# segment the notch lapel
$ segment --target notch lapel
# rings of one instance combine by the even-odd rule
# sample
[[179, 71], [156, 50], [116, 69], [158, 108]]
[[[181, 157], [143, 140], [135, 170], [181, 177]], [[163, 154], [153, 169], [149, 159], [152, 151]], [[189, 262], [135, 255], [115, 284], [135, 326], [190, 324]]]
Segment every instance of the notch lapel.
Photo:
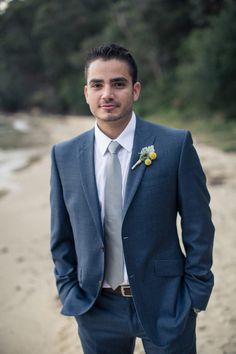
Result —
[[84, 137], [84, 141], [82, 141], [81, 146], [78, 152], [79, 162], [79, 167], [80, 165], [79, 171], [81, 176], [82, 184], [85, 196], [92, 216], [96, 226], [98, 232], [103, 239], [103, 229], [101, 219], [101, 210], [99, 202], [96, 182], [94, 162], [94, 129], [91, 129]]
[[123, 221], [125, 216], [140, 183], [144, 173], [147, 167], [143, 162], [133, 170], [131, 168], [137, 161], [139, 157], [138, 153], [140, 152], [143, 147], [153, 145], [155, 139], [155, 135], [152, 135], [151, 129], [149, 128], [147, 123], [136, 117], [136, 125], [134, 139], [132, 152], [127, 181], [126, 187], [124, 207], [123, 210]]

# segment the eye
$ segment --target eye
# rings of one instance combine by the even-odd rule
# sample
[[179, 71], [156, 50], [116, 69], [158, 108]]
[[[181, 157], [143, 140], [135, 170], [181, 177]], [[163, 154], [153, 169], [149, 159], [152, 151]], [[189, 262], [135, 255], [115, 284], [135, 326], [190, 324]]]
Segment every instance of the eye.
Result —
[[123, 82], [115, 82], [114, 84], [115, 88], [121, 88], [125, 87], [125, 83]]
[[92, 86], [92, 88], [98, 89], [102, 87], [102, 84], [100, 83], [93, 83]]

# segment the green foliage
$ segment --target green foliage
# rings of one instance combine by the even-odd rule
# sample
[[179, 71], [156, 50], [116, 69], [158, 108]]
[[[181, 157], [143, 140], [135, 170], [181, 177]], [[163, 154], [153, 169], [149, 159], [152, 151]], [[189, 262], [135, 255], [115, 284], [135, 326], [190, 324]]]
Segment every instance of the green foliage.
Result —
[[190, 116], [178, 111], [174, 109], [165, 111], [165, 109], [157, 114], [149, 115], [149, 120], [157, 123], [166, 125], [172, 127], [180, 128], [180, 129], [184, 127], [192, 132], [193, 136], [198, 138], [198, 140], [203, 142], [206, 144], [218, 147], [220, 149], [226, 152], [236, 152], [236, 121], [230, 120], [225, 120], [222, 116], [212, 115], [210, 116], [194, 114], [192, 112]]
[[141, 114], [149, 114], [161, 109], [170, 107], [209, 111], [220, 111], [231, 117], [236, 117], [236, 109], [233, 94], [235, 90], [235, 23], [235, 2], [230, 0], [128, 0], [66, 0], [50, 0], [46, 1], [36, 0], [14, 0], [0, 17], [0, 108], [4, 110], [16, 110], [37, 107], [43, 110], [62, 113], [68, 112], [79, 113], [89, 113], [83, 95], [84, 76], [83, 71], [85, 55], [90, 48], [106, 42], [117, 42], [129, 48], [136, 58], [139, 69], [139, 78], [142, 84], [141, 101], [137, 102], [136, 109]]
[[236, 85], [236, 68], [235, 64], [236, 50], [236, 7], [234, 2], [229, 1], [226, 8], [221, 12], [219, 16], [211, 18], [210, 24], [207, 28], [195, 30], [191, 33], [188, 39], [184, 44], [180, 53], [182, 60], [177, 70], [179, 82], [177, 86], [179, 97], [183, 104], [196, 110], [224, 113], [228, 118], [236, 118], [236, 103], [235, 99]]
[[33, 24], [32, 17], [32, 13], [36, 6], [36, 1], [29, 1], [25, 3], [16, 0], [5, 14], [0, 16], [0, 79], [0, 106], [4, 109], [16, 110], [22, 108], [26, 108], [28, 105], [28, 98], [40, 83], [40, 72], [42, 68], [37, 41], [33, 38], [31, 29]]

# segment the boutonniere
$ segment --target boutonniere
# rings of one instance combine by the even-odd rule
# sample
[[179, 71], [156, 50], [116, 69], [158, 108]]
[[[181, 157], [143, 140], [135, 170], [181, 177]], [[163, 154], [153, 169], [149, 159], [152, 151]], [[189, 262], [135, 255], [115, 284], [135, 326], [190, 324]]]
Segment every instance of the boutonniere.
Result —
[[139, 158], [137, 162], [133, 165], [131, 169], [134, 170], [137, 166], [143, 162], [147, 166], [149, 166], [153, 163], [151, 162], [157, 158], [157, 153], [155, 152], [154, 145], [150, 145], [152, 146], [145, 147], [144, 146], [139, 154]]

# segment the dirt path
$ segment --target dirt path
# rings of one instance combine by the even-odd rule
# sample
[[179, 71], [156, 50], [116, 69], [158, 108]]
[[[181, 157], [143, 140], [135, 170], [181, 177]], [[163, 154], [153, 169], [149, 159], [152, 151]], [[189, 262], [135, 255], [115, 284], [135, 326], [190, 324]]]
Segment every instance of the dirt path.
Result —
[[[49, 146], [41, 151], [41, 159], [26, 169], [14, 174], [13, 181], [18, 187], [0, 199], [1, 238], [0, 243], [0, 280], [1, 284], [0, 303], [1, 320], [0, 325], [0, 354], [77, 354], [81, 353], [75, 322], [72, 318], [64, 317], [59, 314], [60, 306], [56, 293], [54, 282], [51, 258], [49, 252], [49, 175], [50, 167]], [[199, 314], [198, 327], [198, 354], [236, 354], [236, 309], [235, 305], [236, 293], [236, 239], [235, 235], [236, 225], [236, 182], [235, 178], [236, 166], [236, 154], [226, 154], [214, 148], [202, 145], [197, 145], [198, 151], [207, 174], [209, 187], [212, 198], [213, 219], [217, 229], [214, 256], [214, 270], [216, 278], [216, 285], [207, 312]], [[49, 133], [51, 142], [57, 142], [79, 134], [93, 125], [93, 120], [85, 118], [77, 119], [72, 117], [65, 121], [56, 120], [44, 122]], [[138, 341], [135, 353], [143, 353], [142, 347]]]

